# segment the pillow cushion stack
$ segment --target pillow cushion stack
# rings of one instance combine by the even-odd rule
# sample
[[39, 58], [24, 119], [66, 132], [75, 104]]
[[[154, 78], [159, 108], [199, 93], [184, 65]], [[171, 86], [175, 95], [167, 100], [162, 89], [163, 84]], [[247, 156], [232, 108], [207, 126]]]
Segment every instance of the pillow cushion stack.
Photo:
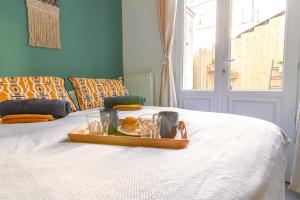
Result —
[[95, 78], [87, 78], [69, 77], [70, 82], [71, 82], [75, 92], [79, 105], [80, 110], [84, 110], [96, 108], [101, 107], [103, 107], [104, 103], [104, 98], [106, 97], [117, 96], [125, 96], [129, 95], [128, 91], [123, 84], [122, 80], [97, 79]]
[[64, 80], [63, 78], [47, 76], [30, 76], [28, 77], [0, 77], [0, 102], [8, 100], [34, 99], [58, 99], [67, 100], [70, 104], [73, 112], [77, 110], [68, 93], [64, 85]]

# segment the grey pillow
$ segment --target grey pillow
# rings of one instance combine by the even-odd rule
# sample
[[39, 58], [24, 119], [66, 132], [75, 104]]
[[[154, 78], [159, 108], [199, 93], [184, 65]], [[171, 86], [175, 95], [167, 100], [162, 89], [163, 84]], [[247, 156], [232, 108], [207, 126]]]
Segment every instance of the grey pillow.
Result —
[[79, 106], [76, 95], [75, 94], [74, 90], [70, 90], [72, 91], [68, 91], [69, 95], [71, 98], [73, 102], [77, 109], [79, 109]]

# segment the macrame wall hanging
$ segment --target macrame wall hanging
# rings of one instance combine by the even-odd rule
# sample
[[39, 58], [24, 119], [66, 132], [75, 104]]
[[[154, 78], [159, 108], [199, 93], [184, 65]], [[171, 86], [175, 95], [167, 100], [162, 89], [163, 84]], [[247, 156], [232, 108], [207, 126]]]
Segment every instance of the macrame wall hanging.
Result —
[[60, 49], [61, 47], [60, 33], [59, 6], [59, 0], [26, 0], [28, 12], [29, 39], [29, 45], [34, 47], [55, 48]]

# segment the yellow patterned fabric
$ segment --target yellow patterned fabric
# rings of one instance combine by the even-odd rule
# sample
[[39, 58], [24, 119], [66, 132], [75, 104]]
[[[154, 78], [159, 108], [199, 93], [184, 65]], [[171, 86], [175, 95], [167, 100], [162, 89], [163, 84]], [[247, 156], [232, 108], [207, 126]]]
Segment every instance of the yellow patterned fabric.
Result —
[[115, 96], [123, 96], [128, 95], [128, 91], [127, 90], [124, 86], [122, 81], [120, 80], [98, 79], [90, 78], [86, 78], [68, 77], [71, 82], [73, 87], [79, 104], [80, 110], [83, 110], [95, 108], [102, 107], [104, 102], [104, 97]]
[[55, 99], [64, 99], [70, 102], [73, 111], [76, 111], [76, 108], [68, 94], [68, 93], [64, 86], [64, 79], [56, 77], [0, 77], [0, 102], [7, 100], [28, 99], [36, 99], [40, 98]]

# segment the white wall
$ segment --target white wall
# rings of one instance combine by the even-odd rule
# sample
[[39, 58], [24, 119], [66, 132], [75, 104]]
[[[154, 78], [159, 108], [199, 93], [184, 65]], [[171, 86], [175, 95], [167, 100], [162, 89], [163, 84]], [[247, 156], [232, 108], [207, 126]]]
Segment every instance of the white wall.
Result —
[[159, 99], [159, 93], [160, 81], [162, 66], [163, 55], [160, 37], [156, 4], [156, 0], [122, 0], [123, 36], [123, 57], [124, 75], [125, 79], [128, 74], [133, 74], [147, 72], [154, 72], [155, 92], [155, 104], [158, 105]]

